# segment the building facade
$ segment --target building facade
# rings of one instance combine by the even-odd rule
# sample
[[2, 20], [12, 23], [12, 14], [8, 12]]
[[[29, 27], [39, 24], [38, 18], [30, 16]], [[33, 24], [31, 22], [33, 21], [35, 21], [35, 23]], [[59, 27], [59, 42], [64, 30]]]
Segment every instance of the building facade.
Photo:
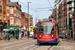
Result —
[[7, 26], [6, 15], [6, 0], [0, 0], [0, 39], [3, 39], [3, 29]]
[[53, 18], [57, 21], [59, 26], [59, 30], [60, 32], [65, 31], [66, 33], [66, 24], [67, 12], [67, 0], [55, 0], [55, 4], [56, 2], [55, 7], [53, 11]]
[[68, 14], [69, 12], [69, 18], [73, 19], [72, 20], [72, 22], [70, 24], [72, 23], [72, 28], [71, 26], [72, 30], [71, 30], [73, 34], [72, 33], [73, 36], [70, 37], [74, 39], [74, 16], [73, 17], [74, 13], [74, 0], [67, 0], [67, 6], [68, 4], [67, 8], [69, 9]]
[[25, 28], [26, 31], [28, 27], [28, 18], [26, 18], [25, 13], [26, 12], [22, 12], [21, 17], [21, 25], [24, 29]]
[[11, 1], [7, 2], [7, 7], [6, 11], [7, 15], [6, 16], [7, 18], [6, 19], [8, 22], [8, 26], [17, 26], [21, 27], [21, 5], [17, 2], [9, 2]]
[[[28, 25], [33, 26], [33, 19], [32, 15], [29, 15], [29, 22], [30, 24]], [[28, 15], [29, 14], [25, 13], [25, 16], [28, 20]], [[28, 22], [28, 21], [27, 20], [27, 22]]]
[[[73, 32], [74, 28], [72, 27], [74, 24], [74, 17], [73, 16], [74, 12], [73, 14], [74, 10], [74, 0], [55, 0], [55, 4], [56, 2], [55, 7], [53, 10], [53, 14], [52, 12], [53, 19], [55, 19], [58, 23], [59, 28], [59, 32], [63, 32], [63, 30], [66, 34], [67, 32], [67, 16], [69, 16], [69, 27], [70, 38], [73, 38]], [[69, 15], [68, 14], [69, 11]], [[69, 5], [69, 6], [68, 7], [68, 5]], [[69, 10], [68, 9], [69, 7]]]

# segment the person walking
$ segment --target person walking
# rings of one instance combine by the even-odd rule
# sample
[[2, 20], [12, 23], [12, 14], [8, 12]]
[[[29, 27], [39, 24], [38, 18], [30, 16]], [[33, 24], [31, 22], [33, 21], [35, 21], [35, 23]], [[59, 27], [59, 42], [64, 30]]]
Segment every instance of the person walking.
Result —
[[9, 41], [11, 37], [11, 36], [10, 32], [9, 35]]
[[20, 34], [22, 40], [22, 31]]
[[5, 41], [7, 41], [7, 30], [5, 33]]

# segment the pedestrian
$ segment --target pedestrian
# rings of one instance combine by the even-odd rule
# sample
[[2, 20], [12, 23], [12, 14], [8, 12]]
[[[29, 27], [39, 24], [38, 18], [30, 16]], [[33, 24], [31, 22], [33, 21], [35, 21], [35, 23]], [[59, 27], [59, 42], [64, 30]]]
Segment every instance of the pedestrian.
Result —
[[10, 32], [9, 35], [9, 41], [11, 37], [11, 36]]
[[7, 30], [5, 33], [5, 41], [7, 41]]
[[29, 38], [29, 30], [28, 32], [28, 40]]
[[22, 40], [22, 31], [20, 34]]

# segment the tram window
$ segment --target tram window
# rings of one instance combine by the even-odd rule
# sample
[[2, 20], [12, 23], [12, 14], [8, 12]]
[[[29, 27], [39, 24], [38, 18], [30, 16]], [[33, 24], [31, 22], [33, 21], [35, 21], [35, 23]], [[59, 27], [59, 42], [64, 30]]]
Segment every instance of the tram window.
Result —
[[35, 33], [37, 34], [37, 29], [35, 29]]
[[43, 34], [44, 31], [43, 26], [40, 26], [39, 29], [39, 34]]

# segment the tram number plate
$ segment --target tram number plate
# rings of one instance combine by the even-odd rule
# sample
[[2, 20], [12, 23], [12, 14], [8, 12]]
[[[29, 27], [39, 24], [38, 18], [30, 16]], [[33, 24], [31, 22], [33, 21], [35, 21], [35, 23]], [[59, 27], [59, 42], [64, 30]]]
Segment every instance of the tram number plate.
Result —
[[46, 42], [50, 42], [48, 41], [43, 41]]

